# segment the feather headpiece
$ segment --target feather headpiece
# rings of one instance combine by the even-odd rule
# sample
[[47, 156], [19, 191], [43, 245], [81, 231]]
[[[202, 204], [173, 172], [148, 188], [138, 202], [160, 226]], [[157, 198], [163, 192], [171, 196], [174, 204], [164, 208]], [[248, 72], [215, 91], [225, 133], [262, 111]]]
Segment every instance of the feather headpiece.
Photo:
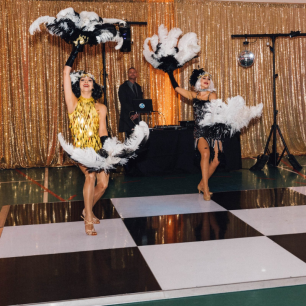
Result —
[[84, 77], [88, 77], [92, 79], [93, 81], [93, 87], [92, 96], [95, 100], [100, 99], [103, 93], [103, 86], [100, 85], [96, 83], [94, 76], [90, 73], [88, 73], [82, 70], [78, 70], [80, 71], [75, 71], [71, 73], [70, 74], [70, 75], [72, 90], [74, 94], [77, 98], [79, 98], [81, 94], [80, 85], [80, 79]]
[[194, 69], [190, 77], [189, 81], [190, 85], [195, 86], [195, 85], [199, 78], [200, 78], [205, 75], [208, 75], [210, 77], [212, 76], [202, 68], [199, 69]]
[[85, 77], [89, 77], [93, 80], [95, 81], [95, 80], [94, 76], [90, 73], [88, 73], [82, 70], [78, 70], [80, 71], [74, 71], [71, 73], [70, 74], [71, 83], [74, 84], [80, 80], [80, 78]]
[[[198, 69], [194, 69], [191, 76], [190, 77], [189, 81], [190, 85], [194, 86], [195, 91], [208, 91], [212, 92], [217, 90], [214, 88], [214, 84], [212, 80], [211, 79], [212, 77], [210, 73], [206, 71], [202, 68]], [[208, 76], [210, 79], [210, 83], [209, 88], [205, 89], [202, 89], [201, 86], [201, 78], [204, 76]]]

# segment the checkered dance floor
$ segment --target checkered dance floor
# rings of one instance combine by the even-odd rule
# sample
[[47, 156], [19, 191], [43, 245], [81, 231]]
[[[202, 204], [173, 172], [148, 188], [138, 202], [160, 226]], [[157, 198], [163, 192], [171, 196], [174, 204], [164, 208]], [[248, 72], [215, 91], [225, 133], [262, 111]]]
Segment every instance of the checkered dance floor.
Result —
[[85, 235], [84, 225], [80, 217], [83, 206], [83, 201], [15, 205], [2, 207], [7, 216], [0, 240], [0, 284], [1, 292], [0, 305], [43, 303], [55, 305], [104, 305], [226, 292], [301, 284], [306, 284], [306, 187], [285, 188], [224, 192], [214, 194], [211, 201], [204, 201], [201, 195], [195, 194], [105, 199], [99, 201], [94, 209], [95, 215], [101, 218], [101, 224], [95, 225], [98, 235], [94, 237]]

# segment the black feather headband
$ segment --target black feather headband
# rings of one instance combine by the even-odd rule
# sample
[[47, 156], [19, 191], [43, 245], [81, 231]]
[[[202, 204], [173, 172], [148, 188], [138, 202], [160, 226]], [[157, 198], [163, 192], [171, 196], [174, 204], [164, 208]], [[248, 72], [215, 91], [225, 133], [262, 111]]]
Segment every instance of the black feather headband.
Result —
[[205, 75], [208, 75], [210, 77], [212, 76], [202, 68], [198, 69], [194, 69], [190, 77], [189, 81], [190, 85], [195, 86], [195, 85], [199, 78]]

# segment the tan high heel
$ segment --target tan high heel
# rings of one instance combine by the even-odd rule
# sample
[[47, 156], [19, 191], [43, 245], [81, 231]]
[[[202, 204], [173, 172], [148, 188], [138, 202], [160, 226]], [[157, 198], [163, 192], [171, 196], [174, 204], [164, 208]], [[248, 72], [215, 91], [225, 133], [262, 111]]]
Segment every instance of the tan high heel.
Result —
[[205, 196], [204, 192], [203, 194], [203, 199], [206, 201], [210, 201], [211, 199], [211, 195]]
[[[197, 187], [197, 188], [200, 194], [202, 192], [204, 195], [204, 189], [203, 189], [201, 185], [200, 187], [200, 183]], [[211, 196], [214, 194], [212, 192], [208, 192], [210, 193], [210, 197]]]
[[[93, 224], [100, 224], [100, 220], [96, 217], [94, 215], [93, 220]], [[83, 209], [82, 213], [82, 217], [85, 221], [86, 216], [85, 213], [85, 209]]]
[[[97, 234], [97, 233], [94, 228], [93, 226], [93, 229], [89, 230], [90, 229], [86, 230], [85, 228], [85, 233], [88, 235], [92, 236], [96, 236]], [[86, 220], [83, 216], [81, 216], [83, 220], [84, 219], [85, 226], [88, 225], [93, 225], [95, 224], [91, 221]]]

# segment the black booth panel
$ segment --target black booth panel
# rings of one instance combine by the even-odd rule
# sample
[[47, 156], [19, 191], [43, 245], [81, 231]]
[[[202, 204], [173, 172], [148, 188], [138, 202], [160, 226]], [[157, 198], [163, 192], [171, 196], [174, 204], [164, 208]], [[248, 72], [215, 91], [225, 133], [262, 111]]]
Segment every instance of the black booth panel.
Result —
[[[177, 130], [173, 130], [151, 129], [149, 139], [145, 147], [139, 152], [134, 164], [137, 169], [137, 173], [145, 176], [181, 172], [192, 173], [200, 171], [199, 165], [200, 159], [196, 156], [195, 145], [193, 134], [193, 130], [189, 129]], [[227, 140], [224, 144], [224, 148], [226, 164], [225, 170], [236, 170], [241, 168], [240, 133], [236, 133], [233, 137]]]

